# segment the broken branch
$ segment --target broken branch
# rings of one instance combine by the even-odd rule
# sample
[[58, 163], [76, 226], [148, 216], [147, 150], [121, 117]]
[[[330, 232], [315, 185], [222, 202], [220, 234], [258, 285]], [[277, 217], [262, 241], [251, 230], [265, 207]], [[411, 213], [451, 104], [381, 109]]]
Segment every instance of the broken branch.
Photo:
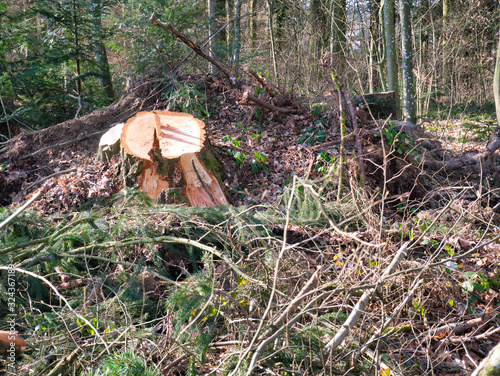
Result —
[[189, 47], [197, 54], [205, 59], [211, 63], [223, 72], [227, 77], [233, 86], [240, 87], [241, 83], [229, 69], [221, 63], [216, 60], [203, 51], [199, 46], [194, 44], [188, 37], [179, 31], [173, 26], [171, 22], [165, 23], [157, 20], [155, 16], [155, 12], [154, 11], [151, 17], [150, 16], [149, 22], [159, 27], [169, 31]]
[[249, 100], [260, 106], [265, 108], [271, 111], [271, 112], [292, 113], [297, 113], [298, 111], [297, 109], [293, 109], [278, 107], [271, 104], [257, 97], [256, 98], [253, 94], [246, 92], [243, 95], [243, 100], [238, 103], [241, 105], [253, 105], [253, 104], [246, 102]]

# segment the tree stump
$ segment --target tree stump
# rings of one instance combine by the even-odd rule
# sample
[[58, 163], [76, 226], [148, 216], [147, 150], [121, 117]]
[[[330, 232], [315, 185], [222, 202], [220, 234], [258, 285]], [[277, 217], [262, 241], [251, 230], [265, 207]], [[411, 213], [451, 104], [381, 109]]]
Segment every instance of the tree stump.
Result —
[[152, 112], [141, 112], [127, 121], [121, 134], [121, 153], [120, 172], [122, 181], [128, 186], [136, 186], [150, 197], [165, 202], [186, 202], [192, 206], [213, 206], [230, 204], [221, 183], [221, 171], [217, 156], [205, 134], [204, 123], [188, 114], [171, 112], [154, 111]]
[[363, 110], [368, 110], [368, 108], [375, 119], [385, 119], [390, 118], [394, 120], [396, 119], [396, 106], [395, 95], [394, 91], [389, 91], [390, 92], [371, 93], [358, 96], [355, 97], [355, 101], [358, 106]]
[[97, 160], [105, 162], [109, 162], [112, 156], [113, 155], [119, 153], [120, 149], [120, 139], [122, 131], [123, 131], [124, 123], [119, 123], [111, 128], [101, 137], [98, 148], [97, 156]]

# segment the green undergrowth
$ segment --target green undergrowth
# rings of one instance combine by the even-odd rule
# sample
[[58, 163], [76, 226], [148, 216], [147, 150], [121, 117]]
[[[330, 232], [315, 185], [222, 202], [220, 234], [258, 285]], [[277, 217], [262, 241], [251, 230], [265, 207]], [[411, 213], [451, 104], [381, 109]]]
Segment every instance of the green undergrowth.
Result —
[[[139, 191], [127, 188], [108, 200], [89, 201], [76, 212], [44, 216], [32, 210], [25, 211], [0, 232], [0, 264], [15, 266], [15, 306], [17, 328], [22, 336], [29, 339], [30, 345], [22, 362], [29, 363], [35, 374], [45, 374], [54, 364], [54, 355], [80, 351], [80, 360], [71, 366], [75, 370], [91, 366], [90, 375], [122, 374], [119, 368], [125, 358], [130, 366], [129, 374], [158, 374], [157, 369], [144, 366], [154, 360], [185, 356], [184, 366], [195, 373], [213, 361], [213, 341], [227, 335], [234, 341], [245, 343], [255, 324], [251, 316], [262, 314], [270, 298], [270, 288], [279, 253], [284, 248], [282, 227], [286, 224], [302, 224], [322, 228], [342, 221], [354, 227], [361, 223], [356, 217], [353, 204], [326, 203], [315, 194], [311, 186], [304, 183], [288, 190], [275, 206], [194, 208], [177, 205], [157, 205]], [[290, 348], [271, 357], [267, 362], [298, 363], [306, 361], [304, 346], [319, 349], [321, 331], [307, 327], [289, 334]], [[0, 270], [0, 329], [7, 326], [6, 316], [12, 311], [8, 302], [7, 285], [9, 275], [6, 270]], [[292, 278], [301, 273], [301, 267], [292, 263], [293, 255], [287, 251], [280, 262], [287, 268], [282, 272]], [[297, 287], [285, 280], [279, 284], [280, 296], [292, 295]], [[220, 372], [229, 372], [238, 362], [238, 358], [229, 356], [223, 364]], [[152, 328], [164, 319], [169, 322], [157, 333], [153, 333]], [[4, 209], [0, 213], [0, 221], [6, 219], [13, 211]], [[102, 284], [96, 298], [92, 296], [96, 283]], [[247, 359], [238, 366], [243, 370], [247, 365]]]
[[[27, 209], [0, 232], [0, 264], [16, 267], [13, 272], [0, 268], [0, 330], [7, 328], [9, 314], [15, 314], [16, 327], [29, 344], [25, 355], [19, 359], [19, 374], [47, 375], [64, 365], [65, 371], [56, 374], [115, 375], [205, 374], [244, 375], [251, 368], [256, 375], [270, 370], [279, 374], [317, 374], [327, 370], [319, 357], [326, 343], [338, 333], [351, 313], [353, 302], [359, 298], [389, 264], [394, 252], [405, 241], [418, 238], [427, 229], [414, 227], [414, 234], [390, 232], [384, 241], [393, 241], [391, 249], [383, 250], [369, 234], [368, 213], [360, 213], [348, 194], [341, 202], [326, 202], [315, 183], [294, 180], [274, 206], [195, 208], [177, 205], [157, 205], [139, 191], [127, 188], [110, 199], [89, 201], [77, 211], [46, 216]], [[428, 268], [425, 281], [468, 277], [468, 284], [448, 286], [447, 295], [433, 296], [433, 303], [441, 298], [451, 312], [457, 312], [461, 304], [480, 304], [487, 286], [481, 277], [465, 275], [451, 264], [445, 268]], [[379, 318], [369, 307], [367, 313], [374, 324], [351, 336], [331, 354], [331, 373], [369, 374], [371, 361], [364, 355], [352, 363], [359, 349], [373, 334]], [[411, 279], [400, 279], [385, 286], [387, 312], [397, 308], [410, 286]], [[429, 253], [449, 257], [454, 250], [427, 237], [411, 247], [418, 254]], [[424, 319], [439, 321], [439, 317], [424, 317], [435, 311], [426, 309], [426, 296], [406, 302], [415, 323], [422, 323]], [[401, 361], [383, 346], [379, 350], [391, 365]], [[387, 335], [396, 343], [405, 333], [396, 330]], [[0, 213], [0, 223], [13, 212], [4, 208]], [[302, 291], [312, 281], [310, 293]], [[14, 293], [7, 290], [14, 279]], [[468, 288], [467, 295], [460, 293], [462, 286]], [[299, 303], [293, 300], [305, 293]]]

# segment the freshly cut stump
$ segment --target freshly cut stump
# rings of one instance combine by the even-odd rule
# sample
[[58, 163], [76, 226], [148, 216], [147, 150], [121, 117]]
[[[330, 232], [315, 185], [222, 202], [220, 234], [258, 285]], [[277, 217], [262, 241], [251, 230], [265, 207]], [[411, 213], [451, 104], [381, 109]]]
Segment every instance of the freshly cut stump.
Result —
[[[191, 206], [212, 206], [229, 204], [226, 194], [220, 183], [220, 168], [217, 157], [205, 136], [204, 122], [188, 114], [172, 112], [154, 111], [152, 112], [141, 112], [126, 122], [121, 135], [122, 159], [122, 174], [127, 186], [132, 182], [152, 198], [157, 199], [161, 195], [168, 195], [173, 192], [180, 192]], [[131, 155], [136, 160], [130, 160]]]

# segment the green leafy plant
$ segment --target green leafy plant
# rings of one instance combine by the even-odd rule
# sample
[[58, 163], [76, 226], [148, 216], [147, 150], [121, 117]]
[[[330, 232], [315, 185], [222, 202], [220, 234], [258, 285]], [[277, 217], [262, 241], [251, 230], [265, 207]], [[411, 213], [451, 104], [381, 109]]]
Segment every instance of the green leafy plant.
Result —
[[334, 157], [330, 154], [324, 151], [320, 151], [318, 155], [316, 157], [315, 169], [318, 174], [322, 174], [323, 175], [327, 173], [331, 165], [335, 163], [336, 159], [335, 157]]
[[313, 116], [317, 116], [321, 115], [321, 112], [322, 110], [320, 106], [313, 106], [311, 110]]
[[258, 173], [260, 171], [264, 169], [264, 165], [266, 160], [266, 157], [258, 152], [254, 152], [254, 156], [250, 162], [249, 163], [251, 167], [251, 171], [254, 173]]
[[210, 115], [206, 105], [206, 96], [200, 92], [200, 91], [196, 86], [196, 82], [184, 82], [180, 83], [174, 83], [174, 88], [164, 93], [168, 100], [168, 105], [167, 110], [173, 110], [192, 114], [199, 117], [209, 117]]
[[[242, 151], [232, 149], [228, 149], [228, 154], [234, 158], [238, 165], [239, 164], [240, 164], [245, 160], [246, 156]], [[241, 144], [239, 140], [228, 135], [226, 135], [222, 137], [222, 141], [231, 143], [235, 148], [239, 148]]]
[[461, 284], [462, 290], [464, 292], [468, 292], [468, 293], [488, 291], [490, 287], [488, 281], [482, 273], [478, 272], [465, 272], [462, 274], [467, 280]]
[[304, 134], [299, 138], [298, 143], [300, 144], [306, 142], [310, 144], [312, 146], [318, 143], [324, 142], [326, 137], [326, 133], [324, 129], [318, 129], [318, 127], [311, 126], [306, 129], [305, 134]]

